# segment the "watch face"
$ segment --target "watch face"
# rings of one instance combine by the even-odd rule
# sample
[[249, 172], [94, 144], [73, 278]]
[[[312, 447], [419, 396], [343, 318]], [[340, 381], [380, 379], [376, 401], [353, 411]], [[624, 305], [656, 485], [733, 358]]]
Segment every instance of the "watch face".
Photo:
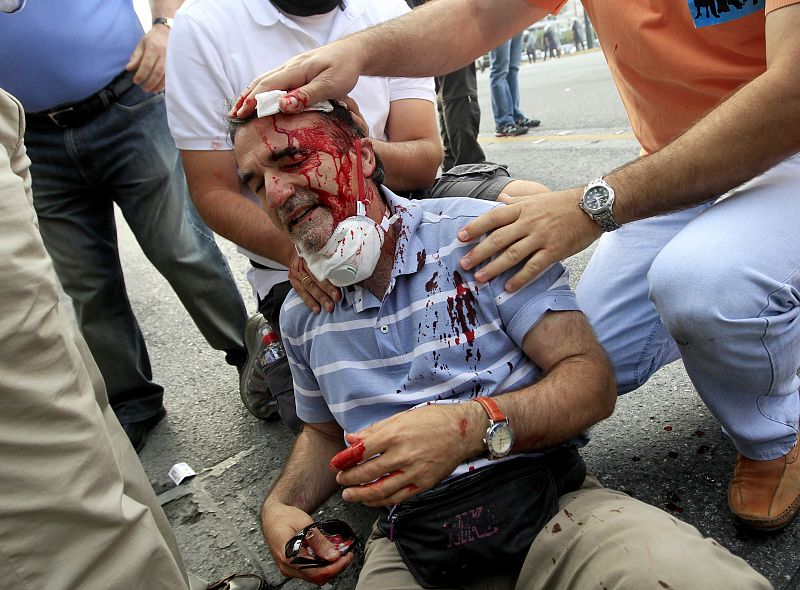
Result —
[[498, 457], [502, 457], [508, 454], [513, 446], [514, 438], [513, 431], [509, 425], [504, 423], [499, 423], [494, 425], [488, 435], [487, 442], [491, 455]]
[[585, 209], [591, 213], [599, 212], [602, 211], [608, 207], [610, 199], [610, 193], [604, 186], [592, 186], [585, 194], [583, 198], [583, 205]]

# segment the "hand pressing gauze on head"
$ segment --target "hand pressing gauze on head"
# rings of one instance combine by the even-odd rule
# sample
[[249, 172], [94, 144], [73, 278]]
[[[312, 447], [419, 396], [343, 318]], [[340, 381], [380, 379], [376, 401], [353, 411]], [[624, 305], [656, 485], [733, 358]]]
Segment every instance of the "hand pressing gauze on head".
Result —
[[[274, 115], [280, 112], [279, 100], [288, 93], [282, 90], [276, 90], [260, 93], [254, 96], [257, 104], [257, 115], [259, 118]], [[302, 110], [307, 111], [318, 111], [329, 112], [333, 110], [333, 107], [328, 100], [307, 106]]]

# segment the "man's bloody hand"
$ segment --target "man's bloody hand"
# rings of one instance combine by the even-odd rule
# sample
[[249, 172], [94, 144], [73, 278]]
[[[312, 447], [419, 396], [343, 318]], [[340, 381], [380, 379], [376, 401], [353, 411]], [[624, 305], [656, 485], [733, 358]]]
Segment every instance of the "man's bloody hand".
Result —
[[336, 482], [345, 487], [342, 498], [350, 502], [360, 502], [370, 506], [383, 506], [396, 504], [416, 494], [431, 488], [449, 475], [465, 459], [479, 454], [483, 451], [482, 436], [485, 431], [485, 413], [478, 404], [456, 404], [428, 405], [404, 412], [379, 422], [359, 432], [347, 435], [346, 439], [350, 447], [334, 456], [330, 463], [331, 468], [339, 471]]
[[330, 468], [334, 471], [342, 471], [354, 467], [363, 460], [365, 449], [364, 442], [354, 437], [358, 442], [351, 442], [351, 446], [338, 453], [330, 460]]
[[256, 77], [241, 94], [230, 114], [245, 119], [255, 110], [255, 95], [270, 90], [291, 90], [279, 103], [282, 111], [288, 113], [302, 111], [306, 105], [329, 99], [344, 98], [354, 88], [363, 69], [358, 57], [363, 54], [358, 50], [358, 43], [351, 39], [345, 39], [296, 56], [281, 66]]
[[286, 577], [302, 579], [316, 585], [321, 586], [337, 576], [348, 567], [354, 557], [352, 553], [341, 555], [339, 547], [323, 534], [314, 532], [307, 537], [307, 541], [301, 550], [302, 555], [320, 557], [330, 564], [310, 569], [301, 569], [285, 556], [285, 545], [295, 534], [313, 521], [309, 515], [295, 507], [276, 503], [265, 502], [262, 512], [262, 527], [269, 550], [279, 571]]

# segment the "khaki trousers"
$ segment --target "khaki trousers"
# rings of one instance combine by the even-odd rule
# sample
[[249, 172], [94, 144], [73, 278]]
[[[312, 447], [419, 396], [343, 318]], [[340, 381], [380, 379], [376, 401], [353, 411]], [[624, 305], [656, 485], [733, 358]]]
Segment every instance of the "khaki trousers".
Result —
[[[773, 588], [769, 582], [746, 563], [713, 540], [702, 537], [698, 530], [663, 511], [618, 492], [603, 488], [594, 477], [588, 476], [582, 488], [559, 499], [559, 511], [548, 523], [534, 541], [520, 572], [498, 572], [460, 588], [472, 590], [622, 590], [668, 589], [677, 590], [752, 590]], [[375, 529], [367, 544], [365, 563], [356, 590], [417, 590], [422, 588], [409, 573], [393, 543]]]
[[69, 309], [60, 305], [54, 271], [39, 234], [30, 188], [29, 163], [22, 140], [24, 125], [20, 104], [0, 89], [0, 577], [4, 587], [37, 590], [79, 589], [84, 590], [185, 589], [190, 586], [173, 534], [136, 455], [108, 405], [105, 388], [99, 372], [75, 326]]

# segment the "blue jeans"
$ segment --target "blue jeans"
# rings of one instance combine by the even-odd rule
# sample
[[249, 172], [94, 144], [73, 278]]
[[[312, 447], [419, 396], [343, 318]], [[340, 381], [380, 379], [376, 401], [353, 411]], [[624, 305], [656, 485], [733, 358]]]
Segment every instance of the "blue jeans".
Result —
[[521, 59], [523, 33], [519, 33], [490, 52], [490, 87], [494, 120], [497, 128], [510, 124], [525, 117], [520, 108], [520, 98], [518, 78]]
[[115, 104], [83, 126], [63, 130], [40, 125], [29, 126], [24, 137], [32, 163], [34, 201], [42, 236], [65, 292], [72, 298], [79, 325], [106, 383], [110, 403], [120, 422], [133, 422], [157, 415], [162, 405], [164, 387], [154, 382], [145, 343], [127, 296], [118, 249], [113, 203], [118, 205], [147, 258], [170, 283], [210, 346], [226, 352], [230, 364], [243, 364], [245, 356], [243, 340], [246, 311], [227, 262], [189, 197], [179, 156], [168, 130], [163, 94], [149, 94], [134, 86]]

